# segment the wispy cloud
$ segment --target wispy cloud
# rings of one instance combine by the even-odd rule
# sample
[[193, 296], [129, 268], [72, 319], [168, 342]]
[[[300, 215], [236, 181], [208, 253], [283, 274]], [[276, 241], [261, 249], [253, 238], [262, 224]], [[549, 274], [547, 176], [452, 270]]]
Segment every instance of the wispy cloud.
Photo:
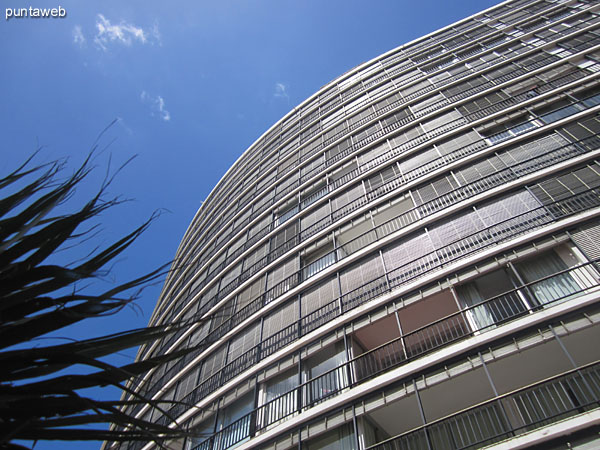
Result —
[[72, 30], [73, 42], [81, 47], [85, 45], [86, 41], [85, 37], [83, 34], [82, 29], [80, 25], [76, 25]]
[[150, 30], [150, 34], [159, 45], [162, 45], [162, 38], [161, 34], [159, 30], [158, 24], [159, 23], [155, 22]]
[[275, 85], [274, 97], [279, 98], [285, 98], [289, 100], [288, 90], [288, 86], [283, 83], [279, 82], [278, 81]]
[[143, 103], [149, 105], [151, 109], [151, 113], [153, 116], [157, 115], [164, 121], [170, 121], [171, 117], [170, 113], [165, 107], [165, 103], [163, 97], [159, 95], [155, 96], [150, 95], [145, 90], [140, 93], [140, 98]]
[[119, 44], [127, 46], [131, 46], [135, 42], [143, 44], [156, 41], [160, 43], [160, 34], [156, 23], [150, 31], [146, 31], [141, 27], [132, 24], [122, 20], [117, 24], [113, 24], [102, 14], [98, 14], [95, 25], [96, 33], [93, 40], [97, 47], [107, 52], [109, 44]]
[[108, 52], [111, 45], [123, 45], [128, 47], [135, 43], [144, 44], [155, 44], [162, 45], [162, 38], [157, 21], [150, 27], [145, 29], [122, 20], [117, 24], [113, 23], [102, 14], [97, 14], [94, 32], [85, 33], [81, 25], [75, 25], [72, 31], [73, 42], [81, 48], [85, 46], [88, 40], [93, 41], [96, 47], [104, 52]]

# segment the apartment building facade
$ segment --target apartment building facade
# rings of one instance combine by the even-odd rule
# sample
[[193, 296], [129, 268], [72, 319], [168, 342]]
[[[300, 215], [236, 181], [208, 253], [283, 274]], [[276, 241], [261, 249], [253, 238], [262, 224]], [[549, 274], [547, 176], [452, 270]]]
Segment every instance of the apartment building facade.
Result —
[[[157, 401], [179, 401], [163, 410], [146, 405], [132, 406], [131, 413], [170, 426], [174, 420], [191, 430], [193, 438], [166, 444], [175, 449], [420, 449], [523, 448], [542, 444], [546, 448], [585, 448], [597, 440], [600, 420], [600, 101], [600, 2], [587, 0], [510, 0], [382, 55], [332, 81], [274, 125], [241, 156], [206, 199], [186, 233], [176, 254], [177, 269], [168, 277], [150, 324], [184, 321], [190, 325], [169, 338], [140, 349], [139, 359], [187, 347], [194, 351], [136, 382], [134, 388]], [[152, 448], [154, 444], [125, 444], [113, 448]]]

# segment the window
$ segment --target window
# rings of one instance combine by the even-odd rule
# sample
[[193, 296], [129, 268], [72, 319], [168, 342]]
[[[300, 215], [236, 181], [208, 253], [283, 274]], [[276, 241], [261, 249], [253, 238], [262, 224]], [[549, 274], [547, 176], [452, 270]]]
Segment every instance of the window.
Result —
[[[376, 236], [370, 232], [368, 237], [364, 234], [372, 230], [372, 223], [369, 216], [366, 214], [352, 220], [348, 223], [344, 224], [341, 228], [336, 231], [336, 243], [338, 247], [339, 254], [341, 258], [347, 256], [375, 240]], [[360, 237], [363, 236], [357, 242], [354, 240]]]
[[555, 122], [557, 121], [575, 114], [583, 110], [582, 105], [576, 103], [571, 105], [566, 99], [534, 112], [540, 116], [540, 119], [546, 124]]
[[390, 145], [387, 141], [376, 146], [371, 148], [366, 152], [358, 156], [360, 167], [364, 170], [369, 169], [375, 166], [389, 158]]
[[442, 94], [435, 94], [422, 101], [417, 103], [410, 106], [411, 110], [416, 114], [424, 110], [427, 110], [420, 115], [430, 112], [426, 109], [435, 104], [437, 108], [442, 106], [441, 105], [448, 103], [446, 99]]
[[201, 369], [201, 373], [199, 378], [199, 382], [205, 381], [220, 370], [222, 368], [225, 361], [226, 353], [226, 346], [224, 345], [217, 350], [210, 354], [206, 360], [203, 364]]
[[270, 245], [266, 243], [260, 246], [246, 257], [244, 261], [243, 267], [243, 271], [249, 270], [254, 271], [253, 266], [257, 263], [263, 260], [266, 256]]
[[[347, 119], [348, 123], [348, 128], [352, 130], [374, 118], [375, 114], [372, 106], [370, 106], [365, 109], [351, 116]], [[345, 107], [346, 113], [349, 114], [353, 111], [351, 110], [359, 109], [366, 102], [364, 97], [359, 97], [354, 101]]]
[[480, 330], [488, 328], [524, 313], [528, 309], [523, 295], [514, 291], [514, 284], [512, 280], [512, 274], [505, 268], [483, 275], [472, 281], [457, 287], [456, 292], [462, 308], [467, 310], [467, 318], [474, 330]]
[[233, 299], [228, 301], [222, 306], [213, 314], [211, 315], [210, 330], [211, 332], [215, 330], [228, 321], [232, 316], [234, 312], [235, 303]]
[[[298, 185], [299, 173], [296, 169], [292, 173], [282, 179], [279, 180], [276, 187], [277, 199], [282, 198], [285, 194], [290, 193], [292, 189]], [[268, 196], [269, 199], [274, 196]]]
[[336, 262], [336, 256], [334, 251], [333, 244], [330, 237], [323, 239], [312, 246], [304, 250], [301, 255], [302, 279], [308, 279]]
[[402, 173], [408, 180], [412, 179], [423, 173], [428, 171], [422, 168], [427, 166], [427, 164], [440, 158], [440, 155], [435, 147], [424, 149], [414, 154], [408, 158], [400, 162], [399, 166]]
[[351, 424], [347, 424], [326, 433], [310, 441], [307, 445], [307, 450], [355, 450], [355, 439]]
[[299, 319], [298, 301], [293, 299], [269, 314], [264, 318], [262, 334], [261, 357], [263, 358], [273, 353], [286, 345], [298, 337], [297, 329], [295, 325]]
[[467, 149], [473, 147], [473, 143], [479, 147], [484, 147], [485, 143], [477, 132], [473, 131], [467, 131], [464, 133], [435, 145], [442, 155], [447, 155], [456, 152], [463, 152], [463, 154], [468, 154], [472, 152]]
[[238, 263], [235, 267], [228, 271], [223, 277], [220, 284], [220, 289], [222, 289], [237, 279], [241, 272], [242, 267], [242, 263]]
[[304, 396], [306, 405], [313, 405], [337, 393], [348, 386], [347, 369], [342, 364], [346, 362], [346, 355], [343, 343], [332, 345], [321, 351], [313, 357], [307, 360], [304, 369], [304, 374], [308, 382], [304, 387]]
[[442, 94], [453, 101], [455, 96], [456, 99], [463, 98], [473, 93], [474, 92], [483, 90], [486, 86], [492, 84], [482, 76], [477, 76], [470, 79], [462, 82], [446, 89], [442, 90]]
[[264, 276], [254, 282], [249, 286], [242, 291], [237, 297], [237, 301], [236, 312], [240, 311], [253, 301], [260, 297], [260, 295], [264, 292], [265, 280]]
[[408, 123], [407, 117], [410, 117], [407, 109], [400, 110], [401, 111], [386, 117], [381, 121], [383, 127], [387, 130], [395, 129], [407, 123]]
[[262, 405], [257, 416], [258, 426], [262, 428], [275, 424], [280, 420], [296, 412], [298, 408], [298, 390], [294, 388], [298, 387], [298, 375], [297, 370], [290, 370], [273, 378], [262, 384], [261, 391], [259, 395], [262, 400]]
[[339, 296], [339, 287], [337, 278], [334, 277], [322, 282], [318, 285], [302, 293], [301, 299], [302, 327], [303, 325], [302, 334], [304, 334], [326, 322], [334, 315], [339, 312], [339, 303], [337, 300]]
[[[298, 257], [292, 257], [284, 263], [280, 263], [277, 267], [271, 270], [268, 275], [268, 280], [267, 291], [280, 283], [287, 280], [289, 284], [291, 282], [287, 278], [296, 273], [298, 269]], [[288, 288], [283, 288], [285, 292]]]
[[[499, 91], [476, 99], [466, 103], [458, 107], [458, 109], [463, 115], [468, 116], [473, 113], [483, 110], [508, 98], [508, 96], [501, 91]], [[480, 116], [477, 116], [470, 120], [474, 120]], [[494, 109], [498, 110], [501, 108], [496, 108]]]
[[415, 93], [419, 92], [420, 93], [430, 90], [433, 86], [428, 80], [424, 80], [417, 83], [405, 89], [401, 90], [400, 94], [404, 97], [413, 97]]
[[558, 273], [569, 269], [564, 260], [553, 250], [551, 250], [528, 260], [517, 264], [516, 267], [526, 283], [531, 283], [528, 290], [532, 292], [539, 304], [547, 304], [566, 297], [579, 291], [580, 287], [569, 272]]
[[520, 117], [522, 118], [507, 121], [501, 125], [483, 130], [479, 131], [488, 141], [491, 145], [505, 141], [519, 135], [527, 132], [536, 127], [534, 122], [525, 117]]
[[[375, 226], [379, 226], [390, 221], [391, 220], [405, 214], [407, 211], [411, 210], [414, 206], [412, 199], [409, 195], [407, 195], [395, 199], [389, 203], [378, 207], [373, 213], [373, 221]], [[417, 219], [417, 215], [412, 215], [410, 216], [406, 216], [399, 222], [405, 226]], [[390, 224], [383, 230], [377, 230], [382, 231], [386, 234], [396, 230], [395, 224]]]
[[419, 187], [413, 194], [417, 205], [421, 205], [441, 197], [457, 188], [457, 183], [451, 175], [449, 175], [440, 177], [433, 182]]
[[243, 442], [250, 437], [251, 416], [248, 415], [254, 407], [254, 396], [252, 391], [225, 408], [221, 415], [219, 414], [217, 425], [217, 429], [220, 433], [217, 438], [214, 448], [224, 449]]
[[[331, 199], [331, 206], [333, 213], [339, 210], [345, 206], [350, 204], [364, 196], [364, 191], [362, 183], [358, 183]], [[345, 213], [341, 213], [340, 217], [346, 214]], [[352, 211], [351, 207], [348, 211]]]
[[303, 209], [315, 202], [322, 197], [328, 193], [328, 189], [324, 180], [319, 180], [309, 187], [304, 189], [301, 195], [301, 205]]
[[459, 112], [455, 110], [451, 110], [438, 116], [431, 120], [424, 122], [421, 124], [424, 130], [428, 132], [445, 126], [449, 129], [454, 128], [462, 124], [467, 123], [463, 116]]
[[344, 184], [355, 176], [355, 172], [357, 168], [356, 160], [351, 162], [347, 163], [342, 167], [336, 169], [332, 172], [329, 175], [332, 184], [336, 187], [340, 186]]
[[384, 275], [383, 267], [378, 253], [363, 260], [359, 263], [349, 268], [346, 268], [340, 275], [340, 281], [342, 290], [342, 294], [346, 294]]
[[229, 346], [227, 361], [229, 364], [242, 356], [247, 355], [249, 351], [259, 343], [260, 335], [260, 328], [258, 323], [249, 327], [232, 339]]
[[183, 399], [197, 386], [198, 371], [197, 367], [188, 372], [188, 373], [185, 377], [181, 379], [177, 385], [177, 393], [173, 396], [179, 400]]
[[397, 166], [391, 165], [381, 169], [375, 174], [366, 179], [366, 184], [367, 192], [371, 192], [382, 186], [387, 183], [397, 178], [398, 174]]
[[600, 71], [600, 64], [595, 60], [591, 58], [584, 58], [577, 64], [580, 69], [585, 69], [591, 72], [596, 72]]
[[277, 211], [276, 216], [277, 217], [276, 222], [276, 227], [282, 224], [298, 213], [299, 209], [297, 198], [293, 198], [293, 199], [289, 201]]
[[[600, 133], [600, 123], [599, 116], [583, 119], [570, 123], [562, 128], [562, 133], [572, 141], [576, 142], [580, 140], [587, 140], [594, 137]], [[594, 149], [596, 148], [596, 144], [592, 144]]]
[[[190, 450], [198, 448], [201, 450], [205, 450], [204, 446], [199, 445], [206, 442], [213, 433], [214, 429], [214, 418], [209, 419], [205, 420], [198, 425], [194, 426], [190, 433], [191, 437], [186, 440], [186, 450]], [[206, 449], [212, 448], [212, 444], [208, 441]]]
[[411, 142], [416, 139], [423, 134], [422, 128], [418, 125], [414, 127], [404, 131], [398, 134], [390, 140], [392, 148], [396, 148], [400, 147], [404, 149], [412, 147]]
[[349, 137], [329, 149], [326, 153], [326, 157], [329, 162], [331, 160], [336, 161], [348, 153], [351, 149], [351, 141]]
[[271, 254], [269, 260], [272, 261], [277, 257], [278, 257], [294, 246], [298, 244], [298, 222], [293, 220], [291, 224], [271, 238]]
[[386, 109], [391, 109], [392, 105], [401, 100], [401, 98], [399, 94], [395, 94], [391, 96], [381, 100], [374, 105], [375, 110], [378, 114], [380, 110]]
[[[556, 164], [557, 161], [565, 158], [565, 154], [563, 147], [567, 145], [568, 141], [556, 133], [552, 134], [514, 146], [498, 154], [498, 156], [503, 163], [511, 167], [514, 172], [519, 175], [532, 172], [548, 165]], [[569, 157], [571, 153], [566, 153]]]
[[[301, 218], [301, 229], [303, 232], [314, 226], [314, 229], [317, 230], [322, 227], [329, 222], [330, 208], [329, 203], [326, 203], [311, 211]], [[314, 233], [310, 233], [310, 235]]]
[[491, 156], [484, 160], [473, 163], [454, 172], [455, 177], [463, 186], [480, 180], [502, 171], [505, 167], [501, 159], [496, 156]]
[[255, 236], [261, 232], [268, 226], [271, 221], [271, 215], [267, 215], [264, 217], [252, 226], [249, 230], [248, 234], [248, 238], [251, 238]]

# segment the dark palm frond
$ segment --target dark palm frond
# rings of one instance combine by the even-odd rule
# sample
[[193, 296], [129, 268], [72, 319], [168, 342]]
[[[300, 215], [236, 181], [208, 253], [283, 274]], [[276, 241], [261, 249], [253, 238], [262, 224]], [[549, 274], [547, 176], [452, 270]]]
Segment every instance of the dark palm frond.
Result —
[[[104, 358], [124, 350], [166, 338], [191, 324], [178, 323], [125, 331], [111, 335], [40, 347], [40, 338], [77, 322], [118, 312], [138, 298], [143, 288], [166, 275], [166, 266], [104, 290], [93, 289], [88, 282], [105, 276], [110, 270], [110, 265], [158, 218], [156, 213], [132, 231], [103, 248], [76, 258], [76, 264], [58, 265], [53, 257], [58, 251], [74, 249], [99, 227], [89, 222], [105, 211], [123, 203], [121, 198], [107, 198], [106, 189], [115, 177], [109, 172], [95, 195], [72, 213], [62, 212], [76, 189], [92, 171], [93, 150], [84, 163], [69, 176], [62, 178], [67, 162], [61, 161], [30, 167], [33, 156], [11, 173], [0, 179], [0, 192], [12, 191], [0, 198], [0, 446], [4, 448], [25, 448], [13, 441], [54, 439], [67, 440], [154, 441], [160, 446], [163, 441], [187, 435], [169, 414], [169, 409], [179, 402], [148, 399], [138, 390], [129, 387], [152, 369], [185, 356], [191, 349], [177, 351], [118, 366], [108, 363]], [[128, 413], [127, 406], [145, 404], [161, 412], [174, 426], [151, 422]], [[99, 400], [87, 396], [88, 389], [107, 386], [119, 388], [129, 395], [127, 399]], [[78, 373], [86, 367], [87, 373]]]

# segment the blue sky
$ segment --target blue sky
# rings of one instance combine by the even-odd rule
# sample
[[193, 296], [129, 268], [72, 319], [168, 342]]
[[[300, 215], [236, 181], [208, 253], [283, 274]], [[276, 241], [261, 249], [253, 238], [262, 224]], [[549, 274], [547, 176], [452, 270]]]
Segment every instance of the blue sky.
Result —
[[[353, 0], [202, 0], [194, 2], [141, 0], [36, 1], [0, 0], [0, 131], [2, 138], [0, 174], [4, 175], [41, 144], [44, 148], [37, 161], [41, 162], [68, 156], [73, 168], [84, 159], [99, 132], [115, 119], [119, 120], [99, 141], [108, 148], [95, 160], [101, 168], [73, 200], [82, 199], [99, 187], [109, 155], [114, 168], [134, 155], [138, 156], [119, 176], [109, 192], [135, 200], [102, 217], [105, 244], [132, 229], [158, 209], [168, 210], [114, 267], [114, 280], [122, 281], [152, 269], [171, 259], [187, 226], [204, 198], [241, 153], [275, 122], [325, 84], [355, 66], [404, 43], [493, 5], [491, 0], [374, 0], [361, 2]], [[146, 325], [160, 289], [148, 289], [138, 303], [140, 310], [129, 309], [107, 320], [96, 320], [63, 333], [68, 336], [83, 337]], [[5, 8], [60, 7], [66, 9], [66, 17], [53, 19], [16, 18], [5, 20]], [[35, 448], [98, 448], [98, 443], [39, 443]]]

